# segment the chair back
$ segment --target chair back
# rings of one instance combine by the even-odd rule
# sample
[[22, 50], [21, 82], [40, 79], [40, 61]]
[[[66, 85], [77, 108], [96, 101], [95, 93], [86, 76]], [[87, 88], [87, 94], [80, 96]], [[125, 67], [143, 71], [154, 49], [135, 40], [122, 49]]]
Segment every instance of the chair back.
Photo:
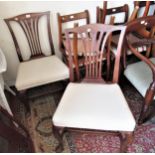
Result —
[[[137, 6], [139, 8], [137, 14], [136, 18], [143, 17], [144, 17], [148, 16], [150, 9], [151, 5], [155, 5], [155, 2], [153, 1], [135, 1], [134, 4], [135, 9]], [[153, 16], [153, 13], [152, 14]]]
[[[138, 49], [134, 47], [146, 46], [147, 48], [146, 56], [149, 57], [150, 55], [151, 54], [155, 55], [155, 53], [151, 53], [151, 47], [151, 46], [155, 45], [155, 35], [154, 37], [155, 31], [155, 17], [153, 16], [149, 16], [145, 17], [142, 17], [132, 21], [127, 24], [127, 28], [126, 37], [128, 45], [130, 49], [133, 53], [139, 57], [140, 56], [141, 58], [141, 54], [136, 50]], [[148, 32], [148, 35], [139, 36], [136, 40], [130, 39], [130, 34], [137, 34], [138, 30], [142, 30], [143, 28], [143, 30]], [[152, 52], [154, 52], [153, 50]]]
[[[124, 16], [124, 20], [121, 22], [115, 22], [114, 25], [122, 25], [126, 23], [128, 19], [128, 17], [129, 9], [127, 4], [123, 5], [123, 6], [111, 8], [107, 8], [107, 1], [104, 1], [103, 5], [103, 9], [102, 9], [98, 7], [97, 8], [97, 14], [96, 12], [97, 16], [97, 20], [96, 18], [97, 23], [104, 23], [106, 22], [106, 18], [109, 16], [117, 16], [118, 14], [122, 14], [123, 12]], [[122, 15], [121, 18], [122, 20]]]
[[13, 39], [18, 56], [20, 61], [23, 61], [28, 60], [32, 58], [37, 58], [37, 57], [49, 55], [54, 54], [54, 49], [51, 32], [50, 21], [50, 13], [49, 11], [47, 12], [29, 13], [23, 14], [10, 18], [4, 19], [9, 29]]
[[60, 13], [57, 13], [58, 22], [59, 38], [59, 45], [60, 51], [64, 53], [65, 49], [64, 48], [63, 40], [65, 40], [64, 29], [67, 28], [72, 27], [70, 28], [74, 27], [76, 21], [77, 26], [78, 25], [83, 25], [88, 24], [90, 23], [90, 19], [88, 10], [83, 11], [85, 12], [81, 12], [72, 14], [64, 15], [60, 15]]
[[[99, 24], [90, 24], [88, 25], [82, 26], [65, 30], [66, 44], [66, 50], [68, 51], [69, 55], [69, 60], [70, 76], [70, 80], [73, 81], [77, 80], [77, 81], [81, 80], [81, 76], [79, 70], [79, 65], [76, 65], [75, 69], [72, 67], [74, 63], [75, 60], [77, 60], [76, 50], [78, 41], [77, 40], [77, 35], [81, 39], [84, 49], [84, 54], [83, 52], [84, 58], [84, 68], [85, 72], [83, 81], [88, 82], [105, 82], [105, 79], [104, 81], [102, 75], [103, 69], [103, 64], [102, 63], [104, 58], [111, 58], [107, 55], [110, 55], [110, 51], [107, 45], [108, 41], [110, 36], [111, 38], [111, 34], [119, 30], [120, 34], [120, 35], [117, 48], [117, 55], [115, 61], [114, 69], [113, 74], [113, 78], [112, 82], [118, 82], [119, 74], [119, 68], [121, 52], [125, 34], [126, 26], [118, 26]], [[70, 33], [74, 34], [74, 42], [70, 37]], [[70, 48], [72, 47], [72, 42], [74, 47], [75, 48]], [[71, 54], [74, 53], [74, 55]]]

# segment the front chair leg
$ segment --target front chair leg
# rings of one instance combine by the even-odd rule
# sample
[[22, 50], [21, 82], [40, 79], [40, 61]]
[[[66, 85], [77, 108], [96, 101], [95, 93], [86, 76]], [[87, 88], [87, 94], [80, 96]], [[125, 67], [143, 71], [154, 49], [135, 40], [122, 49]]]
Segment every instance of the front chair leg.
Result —
[[121, 132], [120, 144], [121, 144], [120, 148], [120, 152], [122, 153], [126, 153], [127, 151], [128, 145], [132, 143], [133, 139], [133, 132]]
[[146, 121], [149, 116], [150, 112], [149, 114], [149, 109], [154, 97], [155, 93], [155, 83], [153, 82], [150, 86], [146, 93], [144, 102], [141, 112], [138, 122], [138, 124], [141, 124], [145, 122], [143, 121]]
[[53, 132], [54, 136], [58, 141], [58, 145], [55, 150], [55, 152], [59, 153], [63, 151], [64, 150], [63, 143], [63, 137], [64, 129], [59, 129], [61, 128], [55, 127], [53, 124], [52, 129], [53, 127]]

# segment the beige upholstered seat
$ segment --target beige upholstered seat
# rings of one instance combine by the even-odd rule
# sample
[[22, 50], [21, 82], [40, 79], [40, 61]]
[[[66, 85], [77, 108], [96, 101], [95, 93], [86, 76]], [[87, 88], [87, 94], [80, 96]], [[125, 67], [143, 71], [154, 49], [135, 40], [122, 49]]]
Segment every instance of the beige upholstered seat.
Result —
[[[145, 96], [146, 92], [150, 85], [153, 80], [152, 77], [152, 72], [150, 68], [145, 62], [141, 61], [136, 63], [135, 63], [127, 66], [126, 70], [125, 70], [124, 74], [127, 78], [134, 86], [139, 92], [142, 96]], [[151, 58], [150, 60], [155, 64], [155, 58]]]
[[100, 130], [129, 131], [133, 131], [135, 127], [135, 121], [126, 101], [118, 85], [119, 84], [113, 84], [109, 85], [86, 83], [70, 83], [67, 87], [64, 94], [54, 115], [53, 119], [53, 123], [55, 126], [66, 127], [96, 129]]
[[69, 77], [69, 70], [68, 68], [58, 57], [54, 56], [47, 56], [49, 57], [45, 57], [28, 61], [23, 62], [19, 64], [19, 65], [16, 82], [16, 87], [19, 91], [22, 90], [26, 89], [31, 88], [45, 84], [54, 82], [66, 79], [70, 78]]

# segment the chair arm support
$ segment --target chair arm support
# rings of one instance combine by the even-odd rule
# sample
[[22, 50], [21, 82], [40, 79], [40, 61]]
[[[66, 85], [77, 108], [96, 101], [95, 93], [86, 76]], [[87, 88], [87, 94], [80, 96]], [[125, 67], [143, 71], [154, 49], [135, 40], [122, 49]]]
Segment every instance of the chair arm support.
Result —
[[138, 58], [146, 63], [150, 68], [152, 72], [153, 76], [153, 81], [155, 81], [155, 64], [152, 63], [148, 58], [144, 56], [133, 47], [130, 42], [128, 37], [126, 37], [127, 41], [127, 45], [133, 54], [138, 57]]

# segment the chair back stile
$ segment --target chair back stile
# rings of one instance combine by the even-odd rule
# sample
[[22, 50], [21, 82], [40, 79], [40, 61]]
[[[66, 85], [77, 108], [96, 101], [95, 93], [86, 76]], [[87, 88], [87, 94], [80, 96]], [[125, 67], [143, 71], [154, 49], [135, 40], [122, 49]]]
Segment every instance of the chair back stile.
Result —
[[[135, 8], [138, 7], [138, 11], [140, 11], [143, 8], [145, 9], [143, 10], [143, 14], [141, 15], [141, 17], [145, 17], [148, 16], [150, 8], [151, 5], [155, 5], [155, 2], [154, 1], [136, 1], [134, 2], [134, 6]], [[137, 12], [137, 15], [138, 15], [138, 12]], [[137, 17], [135, 16], [136, 19]], [[145, 8], [144, 7], [145, 7]]]
[[96, 22], [99, 23], [105, 23], [107, 15], [108, 16], [114, 16], [118, 14], [119, 13], [124, 13], [124, 21], [120, 22], [114, 22], [114, 25], [122, 25], [126, 23], [128, 21], [129, 9], [127, 4], [123, 5], [123, 6], [111, 8], [107, 8], [107, 1], [104, 1], [103, 4], [103, 9], [102, 9], [98, 7], [97, 6], [96, 14], [97, 12], [97, 17]]
[[80, 21], [84, 20], [85, 22], [85, 24], [89, 24], [90, 23], [90, 19], [88, 10], [85, 10], [85, 11], [72, 14], [64, 15], [60, 15], [60, 13], [57, 13], [58, 22], [59, 38], [59, 46], [60, 50], [64, 55], [65, 53], [64, 44], [63, 42], [65, 39], [63, 26], [65, 25], [63, 24], [69, 24], [75, 21], [75, 22], [79, 24], [80, 22]]
[[[71, 29], [67, 29], [65, 32], [66, 39], [67, 43], [66, 44], [66, 48], [69, 53], [69, 58], [70, 76], [70, 80], [75, 82], [75, 78], [79, 75], [79, 71], [76, 66], [74, 70], [72, 66], [74, 59], [72, 53], [74, 53], [71, 48], [70, 34], [76, 34], [81, 38], [84, 48], [84, 60], [85, 72], [85, 76], [83, 80], [85, 82], [101, 82], [105, 83], [105, 80], [103, 80], [102, 73], [103, 68], [102, 70], [103, 64], [102, 66], [102, 61], [104, 57], [106, 58], [109, 51], [108, 48], [107, 44], [109, 40], [109, 38], [113, 32], [120, 31], [120, 38], [118, 44], [119, 44], [117, 50], [117, 57], [115, 62], [115, 66], [113, 74], [113, 80], [114, 84], [116, 82], [117, 84], [119, 77], [119, 66], [118, 68], [120, 62], [120, 58], [122, 46], [123, 40], [124, 42], [124, 38], [126, 27], [124, 26], [116, 26], [100, 24], [89, 24], [91, 25], [87, 25]], [[79, 78], [81, 78], [80, 75], [77, 80], [81, 80]], [[75, 72], [76, 76], [73, 76]]]
[[5, 21], [9, 29], [13, 39], [17, 53], [18, 56], [20, 61], [24, 61], [23, 58], [22, 53], [22, 49], [21, 51], [20, 47], [16, 34], [13, 29], [12, 27], [11, 22], [15, 22], [20, 26], [23, 31], [28, 43], [30, 51], [30, 58], [28, 59], [40, 57], [45, 55], [42, 49], [41, 44], [40, 36], [39, 31], [39, 23], [41, 18], [45, 16], [47, 21], [47, 27], [48, 39], [51, 52], [52, 56], [55, 53], [53, 43], [51, 34], [50, 19], [50, 11], [46, 11], [48, 12], [28, 13], [17, 16], [11, 18], [5, 19]]

